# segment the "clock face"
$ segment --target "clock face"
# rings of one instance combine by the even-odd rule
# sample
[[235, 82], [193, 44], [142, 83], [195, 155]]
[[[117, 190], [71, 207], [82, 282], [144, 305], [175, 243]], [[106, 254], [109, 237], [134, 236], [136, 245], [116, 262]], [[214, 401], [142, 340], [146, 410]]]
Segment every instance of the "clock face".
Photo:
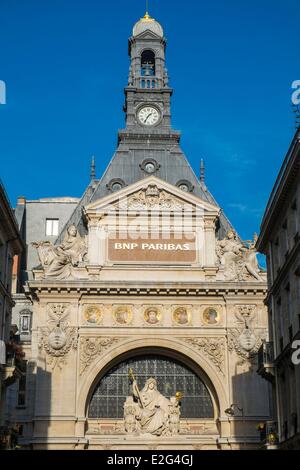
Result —
[[141, 108], [138, 113], [138, 118], [140, 122], [144, 125], [148, 126], [152, 126], [158, 123], [160, 118], [160, 114], [158, 110], [155, 108], [151, 106], [146, 106], [142, 108]]

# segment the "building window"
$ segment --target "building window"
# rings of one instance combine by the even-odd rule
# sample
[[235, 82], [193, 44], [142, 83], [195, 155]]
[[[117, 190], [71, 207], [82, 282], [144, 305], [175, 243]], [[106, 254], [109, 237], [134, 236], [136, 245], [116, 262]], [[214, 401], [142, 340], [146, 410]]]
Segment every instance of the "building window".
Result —
[[145, 50], [147, 51], [143, 51], [141, 58], [141, 75], [144, 76], [155, 76], [156, 71], [155, 70], [155, 56], [154, 52], [150, 50]]
[[23, 335], [28, 335], [28, 337], [31, 333], [31, 313], [29, 310], [25, 310], [20, 313], [20, 334]]
[[156, 160], [152, 159], [146, 159], [148, 160], [144, 160], [142, 164], [140, 166], [141, 170], [145, 172], [146, 174], [151, 175], [156, 173], [159, 171], [160, 167]]
[[188, 193], [192, 193], [194, 191], [194, 187], [191, 182], [190, 182], [186, 180], [181, 180], [177, 182], [176, 186], [183, 191]]
[[122, 190], [126, 186], [125, 182], [121, 179], [112, 179], [108, 185], [107, 184], [107, 189], [112, 192], [116, 192]]
[[59, 219], [46, 219], [46, 236], [52, 237], [54, 236], [58, 236], [59, 234]]
[[147, 380], [152, 377], [157, 380], [158, 389], [161, 394], [168, 398], [172, 397], [178, 392], [182, 392], [184, 396], [181, 407], [181, 415], [183, 419], [214, 419], [214, 413], [213, 403], [209, 392], [206, 386], [196, 374], [183, 364], [174, 360], [162, 356], [150, 355], [130, 359], [117, 365], [106, 374], [100, 381], [95, 390], [90, 403], [89, 410], [89, 418], [94, 419], [123, 419], [124, 415], [124, 404], [128, 396], [132, 396], [132, 392], [129, 377], [129, 372], [132, 368], [136, 374], [138, 385], [140, 390], [144, 387]]

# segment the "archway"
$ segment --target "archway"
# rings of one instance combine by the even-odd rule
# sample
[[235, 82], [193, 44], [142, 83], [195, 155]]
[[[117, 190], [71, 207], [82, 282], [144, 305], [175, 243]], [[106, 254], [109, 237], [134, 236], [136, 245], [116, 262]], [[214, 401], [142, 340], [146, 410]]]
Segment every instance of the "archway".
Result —
[[195, 419], [216, 420], [219, 416], [220, 405], [216, 390], [212, 382], [202, 368], [192, 359], [184, 354], [167, 348], [155, 347], [145, 347], [129, 350], [109, 361], [95, 377], [86, 398], [85, 409], [85, 417], [93, 419], [123, 419], [123, 406], [127, 396], [130, 395], [130, 386], [128, 372], [130, 368], [134, 369], [138, 379], [139, 387], [143, 387], [147, 379], [153, 376], [157, 379], [159, 391], [167, 397], [173, 396], [176, 392], [182, 392], [184, 396], [182, 403], [182, 417], [188, 419]]

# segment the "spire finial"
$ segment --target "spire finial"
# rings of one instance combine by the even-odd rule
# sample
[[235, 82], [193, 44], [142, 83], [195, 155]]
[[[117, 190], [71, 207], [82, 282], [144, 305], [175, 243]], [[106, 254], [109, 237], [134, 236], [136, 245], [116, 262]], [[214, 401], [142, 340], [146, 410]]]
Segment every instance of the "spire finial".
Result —
[[149, 0], [146, 0], [146, 12], [144, 18], [144, 19], [149, 20], [151, 18], [149, 14]]
[[91, 181], [94, 181], [96, 178], [96, 171], [95, 156], [92, 156], [91, 171]]
[[200, 178], [201, 183], [204, 183], [205, 185], [205, 164], [203, 159], [201, 159], [201, 163]]

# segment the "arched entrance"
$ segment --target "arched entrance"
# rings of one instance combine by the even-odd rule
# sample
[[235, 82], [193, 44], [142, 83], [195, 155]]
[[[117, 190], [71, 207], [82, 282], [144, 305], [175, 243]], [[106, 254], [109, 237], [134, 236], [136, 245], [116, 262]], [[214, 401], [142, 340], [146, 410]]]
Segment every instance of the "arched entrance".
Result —
[[177, 392], [181, 392], [183, 396], [181, 403], [181, 415], [182, 419], [214, 419], [215, 415], [214, 410], [213, 400], [205, 383], [192, 369], [183, 362], [165, 355], [161, 353], [153, 354], [146, 354], [141, 352], [114, 365], [105, 375], [101, 377], [95, 388], [88, 406], [88, 415], [89, 419], [123, 419], [124, 413], [124, 404], [127, 397], [132, 395], [131, 387], [129, 377], [130, 369], [136, 372], [138, 387], [142, 390], [147, 380], [151, 378], [156, 379], [159, 392], [167, 398], [175, 396]]
[[[128, 372], [130, 368], [134, 369], [139, 387], [143, 388], [147, 379], [154, 377], [157, 381], [159, 392], [167, 398], [174, 395], [177, 391], [182, 392], [185, 396], [182, 401], [181, 417], [182, 429], [181, 435], [172, 438], [160, 440], [161, 449], [188, 449], [198, 446], [210, 449], [216, 449], [218, 440], [220, 436], [220, 430], [218, 426], [220, 414], [220, 405], [215, 387], [205, 371], [190, 357], [175, 350], [160, 346], [152, 347], [147, 346], [125, 351], [111, 360], [106, 362], [91, 384], [89, 392], [86, 398], [85, 412], [87, 424], [85, 436], [89, 442], [89, 448], [94, 449], [112, 448], [125, 449], [129, 446], [133, 449], [143, 449], [148, 448], [149, 444], [143, 437], [128, 436], [124, 430], [124, 412], [123, 407], [127, 397], [132, 395]], [[156, 445], [157, 437], [151, 444]]]

